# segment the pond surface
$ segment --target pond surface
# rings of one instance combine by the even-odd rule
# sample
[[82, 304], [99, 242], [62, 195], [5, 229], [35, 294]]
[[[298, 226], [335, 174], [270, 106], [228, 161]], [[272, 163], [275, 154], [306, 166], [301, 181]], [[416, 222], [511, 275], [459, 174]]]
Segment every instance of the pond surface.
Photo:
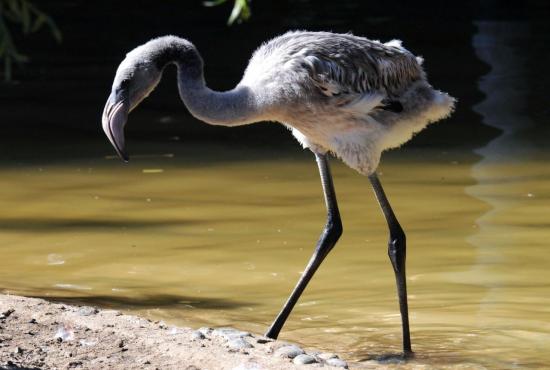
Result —
[[[292, 158], [267, 158], [264, 151], [256, 161], [245, 160], [259, 154], [251, 150], [189, 145], [184, 151], [140, 156], [140, 143], [132, 146], [136, 154], [128, 166], [111, 157], [62, 165], [28, 166], [3, 170], [0, 201], [9, 212], [2, 215], [0, 247], [6, 264], [0, 272], [3, 288], [10, 293], [46, 297], [119, 308], [177, 325], [202, 326], [233, 326], [262, 333], [279, 310], [306, 264], [324, 222], [324, 205], [313, 156], [297, 150]], [[540, 367], [549, 362], [550, 324], [550, 259], [548, 253], [550, 190], [549, 153], [538, 152], [514, 165], [483, 164], [477, 156], [463, 152], [410, 148], [387, 154], [380, 170], [383, 183], [409, 238], [408, 273], [413, 347], [419, 357], [407, 366], [515, 368]], [[375, 355], [400, 351], [401, 332], [393, 273], [386, 255], [387, 228], [366, 180], [337, 161], [331, 161], [345, 229], [344, 236], [317, 273], [284, 328], [280, 338], [344, 354], [350, 360], [363, 361]], [[203, 159], [200, 164], [189, 161], [190, 153], [223, 151], [235, 160]], [[480, 166], [485, 166], [483, 183], [475, 179]], [[492, 206], [485, 198], [498, 200], [498, 206]], [[489, 177], [507, 179], [490, 184]]]

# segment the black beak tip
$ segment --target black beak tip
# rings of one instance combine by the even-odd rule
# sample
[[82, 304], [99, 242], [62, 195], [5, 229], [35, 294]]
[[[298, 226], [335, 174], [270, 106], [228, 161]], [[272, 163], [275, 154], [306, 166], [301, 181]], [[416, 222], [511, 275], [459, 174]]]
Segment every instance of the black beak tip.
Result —
[[124, 163], [128, 163], [130, 158], [129, 157], [129, 156], [125, 150], [120, 150], [117, 145], [115, 145], [115, 149], [119, 157]]

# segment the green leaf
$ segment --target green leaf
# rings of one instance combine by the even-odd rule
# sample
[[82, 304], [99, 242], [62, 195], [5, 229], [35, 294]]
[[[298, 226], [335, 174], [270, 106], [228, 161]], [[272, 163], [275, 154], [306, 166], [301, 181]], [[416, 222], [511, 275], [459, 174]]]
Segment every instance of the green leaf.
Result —
[[12, 52], [11, 55], [12, 56], [14, 61], [21, 64], [21, 63], [25, 63], [29, 61], [29, 60], [28, 56], [14, 52]]
[[238, 0], [236, 0], [233, 8], [229, 18], [227, 22], [228, 25], [232, 25], [237, 19], [239, 19], [242, 9], [242, 2]]
[[46, 23], [46, 19], [44, 15], [42, 14], [38, 14], [36, 17], [34, 22], [31, 28], [30, 32], [35, 32], [39, 29]]
[[31, 16], [29, 8], [27, 1], [22, 1], [21, 4], [21, 21], [23, 29], [23, 31], [25, 34], [29, 33], [31, 24]]
[[62, 34], [55, 23], [51, 18], [47, 17], [46, 19], [46, 23], [47, 23], [50, 29], [50, 31], [56, 42], [61, 43], [62, 41]]
[[18, 6], [18, 1], [16, 0], [8, 0], [8, 7], [9, 11], [13, 13], [16, 17], [20, 19], [21, 16], [19, 7]]
[[39, 9], [34, 6], [33, 1], [29, 0], [0, 0], [0, 61], [4, 66], [4, 80], [11, 81], [13, 64], [22, 64], [29, 60], [28, 56], [19, 52], [13, 42], [10, 30], [8, 26], [9, 22], [17, 24], [21, 24], [21, 30], [25, 35], [36, 31], [46, 26], [54, 39], [58, 42], [62, 42], [62, 34], [53, 19]]
[[220, 5], [226, 2], [228, 0], [214, 0], [212, 1], [207, 1], [203, 2], [203, 6], [210, 7], [212, 7]]

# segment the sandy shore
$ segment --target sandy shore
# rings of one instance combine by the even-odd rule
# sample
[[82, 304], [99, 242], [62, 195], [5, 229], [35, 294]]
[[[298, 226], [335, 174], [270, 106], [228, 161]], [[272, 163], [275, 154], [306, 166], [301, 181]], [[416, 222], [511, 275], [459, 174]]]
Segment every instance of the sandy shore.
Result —
[[102, 310], [91, 307], [51, 303], [41, 299], [4, 295], [0, 295], [0, 369], [185, 369], [189, 370], [222, 369], [247, 370], [272, 369], [305, 369], [309, 368], [340, 369], [347, 367], [346, 363], [335, 355], [312, 350], [305, 351], [299, 347], [283, 341], [273, 341], [261, 336], [228, 328], [206, 328], [194, 329], [168, 326], [161, 322], [153, 322], [136, 316], [126, 315], [114, 310]]

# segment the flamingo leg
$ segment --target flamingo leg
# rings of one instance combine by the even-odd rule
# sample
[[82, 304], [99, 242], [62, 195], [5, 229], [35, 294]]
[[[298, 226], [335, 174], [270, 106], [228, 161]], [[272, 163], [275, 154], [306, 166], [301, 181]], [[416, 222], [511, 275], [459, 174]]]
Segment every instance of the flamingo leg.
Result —
[[389, 228], [390, 235], [388, 245], [388, 254], [392, 264], [395, 273], [399, 303], [402, 321], [403, 341], [403, 349], [405, 357], [410, 357], [413, 353], [411, 347], [408, 312], [407, 292], [405, 268], [406, 254], [406, 236], [397, 219], [391, 207], [376, 173], [372, 173], [369, 177], [371, 184], [386, 220]]
[[339, 212], [327, 155], [315, 153], [321, 179], [327, 211], [327, 219], [326, 224], [317, 244], [313, 254], [300, 279], [280, 312], [266, 333], [266, 337], [276, 339], [293, 308], [307, 285], [322, 262], [335, 245], [343, 231], [342, 225]]

